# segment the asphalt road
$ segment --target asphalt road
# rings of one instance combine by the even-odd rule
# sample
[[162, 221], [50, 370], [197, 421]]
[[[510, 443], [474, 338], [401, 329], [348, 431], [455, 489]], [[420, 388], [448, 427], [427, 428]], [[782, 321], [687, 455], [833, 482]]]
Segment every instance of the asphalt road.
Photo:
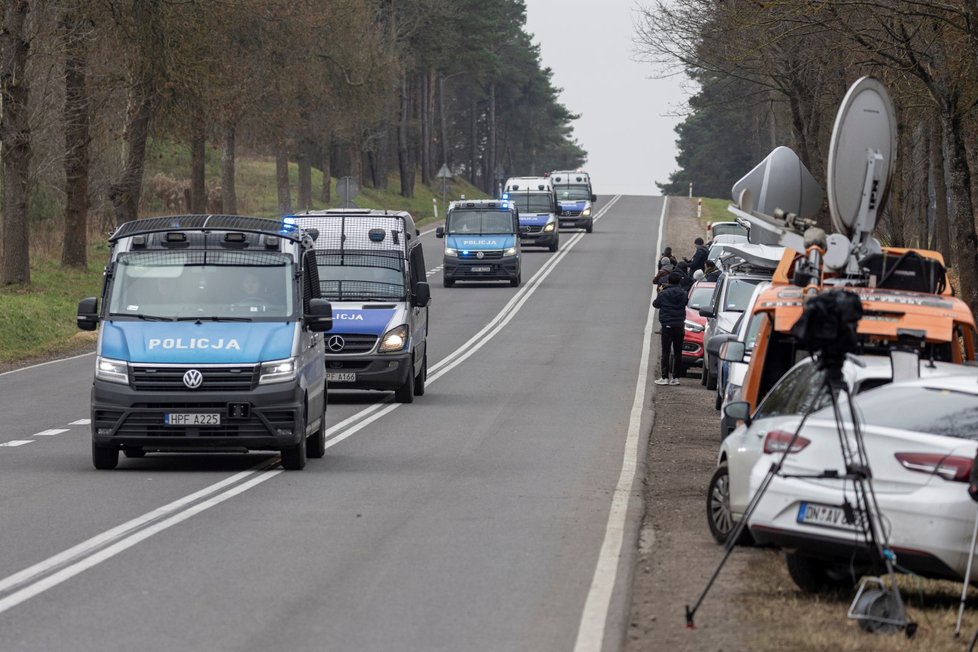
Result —
[[331, 391], [327, 453], [300, 472], [282, 472], [271, 454], [151, 454], [142, 459], [120, 458], [119, 470], [98, 472], [91, 467], [88, 400], [94, 360], [92, 354], [0, 375], [0, 647], [4, 650], [577, 650], [620, 648], [628, 615], [628, 593], [640, 508], [642, 443], [652, 417], [644, 367], [649, 354], [650, 279], [664, 205], [661, 197], [607, 197], [597, 204], [601, 216], [592, 234], [564, 230], [557, 253], [525, 248], [523, 286], [458, 284], [448, 290], [441, 285], [441, 241], [429, 230], [422, 236], [432, 290], [428, 392], [410, 405], [391, 404], [389, 394]]

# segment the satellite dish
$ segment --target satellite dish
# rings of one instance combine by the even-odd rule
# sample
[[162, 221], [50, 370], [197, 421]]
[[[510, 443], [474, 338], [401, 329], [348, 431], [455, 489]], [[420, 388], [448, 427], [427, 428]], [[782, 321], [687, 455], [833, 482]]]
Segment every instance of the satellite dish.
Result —
[[821, 205], [823, 194], [821, 187], [793, 150], [784, 146], [779, 146], [745, 176], [735, 183], [732, 189], [733, 200], [738, 203], [744, 196], [743, 191], [749, 191], [746, 196], [752, 199], [753, 206], [739, 205], [744, 212], [758, 213], [768, 216], [773, 216], [776, 208], [788, 213], [793, 213], [804, 219], [814, 218]]
[[[874, 78], [862, 77], [850, 87], [840, 106], [831, 137], [827, 171], [828, 201], [833, 227], [859, 245], [875, 228], [878, 208], [883, 205], [896, 153], [896, 129], [895, 110], [884, 86]], [[867, 180], [867, 174], [871, 174], [873, 178]]]

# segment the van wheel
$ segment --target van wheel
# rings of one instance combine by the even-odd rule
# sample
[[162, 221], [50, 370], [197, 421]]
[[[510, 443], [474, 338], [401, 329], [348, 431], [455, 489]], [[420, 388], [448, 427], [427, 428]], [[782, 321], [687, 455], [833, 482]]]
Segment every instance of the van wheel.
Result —
[[414, 381], [414, 396], [423, 396], [425, 393], [425, 385], [427, 374], [427, 356], [425, 352], [423, 358], [422, 367]]
[[306, 437], [304, 436], [306, 424], [305, 414], [297, 418], [296, 428], [303, 434], [300, 438], [298, 443], [281, 448], [280, 452], [282, 463], [282, 467], [287, 470], [301, 470], [305, 467], [307, 458], [306, 449]]
[[306, 458], [319, 459], [325, 455], [325, 446], [326, 414], [325, 404], [321, 415], [320, 424], [316, 432], [306, 438], [305, 442]]
[[701, 369], [700, 379], [701, 385], [706, 385], [707, 381], [707, 371], [709, 367], [710, 361], [708, 356], [704, 356], [703, 365]]
[[118, 464], [119, 449], [114, 446], [104, 447], [96, 445], [93, 441], [92, 446], [92, 459], [94, 467], [99, 470], [111, 470], [116, 468]]
[[717, 374], [713, 373], [712, 369], [708, 367], [706, 373], [706, 388], [709, 390], [716, 390], [718, 381]]
[[443, 278], [443, 286], [447, 288], [453, 287], [455, 283], [454, 279]]
[[587, 224], [587, 225], [585, 229], [586, 233], [592, 233], [593, 231], [593, 221], [592, 221]]
[[855, 586], [855, 580], [850, 573], [826, 561], [790, 553], [786, 555], [786, 564], [789, 575], [798, 587], [808, 593], [830, 593], [851, 591]]
[[[715, 541], [719, 544], [724, 544], [737, 524], [733, 517], [730, 506], [729, 493], [729, 474], [727, 464], [724, 460], [716, 469], [709, 483], [707, 495], [707, 516], [709, 529]], [[751, 545], [754, 539], [746, 527], [741, 533], [734, 545]]]
[[511, 287], [518, 287], [521, 283], [521, 273], [518, 273], [515, 278], [510, 279], [509, 283]]
[[413, 363], [407, 378], [407, 380], [400, 388], [395, 391], [395, 400], [399, 403], [405, 403], [403, 404], [413, 403], [415, 394], [414, 390], [415, 386], [415, 377], [413, 371]]
[[549, 252], [554, 252], [558, 251], [559, 245], [559, 239], [556, 239], [549, 247]]

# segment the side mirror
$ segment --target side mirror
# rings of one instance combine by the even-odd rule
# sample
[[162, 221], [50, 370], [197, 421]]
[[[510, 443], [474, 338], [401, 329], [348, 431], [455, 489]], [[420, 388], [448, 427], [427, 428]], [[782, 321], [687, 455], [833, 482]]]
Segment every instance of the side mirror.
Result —
[[745, 401], [738, 401], [728, 404], [724, 409], [724, 414], [730, 419], [736, 421], [742, 421], [749, 426], [752, 422], [750, 411], [750, 404]]
[[710, 337], [706, 344], [706, 350], [711, 356], [718, 357], [720, 353], [721, 346], [735, 339], [737, 337], [730, 333], [722, 333]]
[[593, 194], [592, 194], [590, 198], [590, 201], [593, 203], [597, 201], [597, 196]]
[[94, 297], [90, 297], [81, 300], [78, 305], [77, 312], [76, 323], [79, 329], [87, 331], [92, 331], [96, 329], [99, 321], [98, 312], [98, 298]]
[[442, 238], [445, 236], [445, 232], [444, 227], [439, 226], [438, 228], [437, 226], [435, 233], [437, 238]]
[[430, 302], [431, 297], [430, 290], [430, 285], [426, 282], [419, 282], [416, 286], [411, 302], [414, 307], [426, 307]]
[[739, 341], [732, 340], [724, 343], [719, 347], [719, 355], [720, 359], [729, 362], [743, 362], [746, 353], [745, 344]]
[[715, 313], [712, 307], [701, 308], [699, 311], [700, 316], [710, 319], [715, 318]]
[[314, 298], [309, 300], [309, 312], [303, 316], [304, 321], [309, 329], [314, 332], [324, 332], [330, 330], [332, 326], [332, 309], [329, 300], [318, 298]]

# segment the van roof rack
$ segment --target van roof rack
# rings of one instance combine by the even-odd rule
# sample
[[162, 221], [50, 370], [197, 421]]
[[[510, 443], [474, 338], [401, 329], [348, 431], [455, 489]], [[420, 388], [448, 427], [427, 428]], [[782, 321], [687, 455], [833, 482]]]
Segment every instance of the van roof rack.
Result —
[[175, 231], [234, 231], [272, 235], [298, 242], [302, 240], [303, 232], [300, 227], [278, 219], [231, 215], [177, 215], [146, 218], [127, 222], [119, 226], [109, 237], [109, 242], [115, 242], [122, 238], [142, 234]]

